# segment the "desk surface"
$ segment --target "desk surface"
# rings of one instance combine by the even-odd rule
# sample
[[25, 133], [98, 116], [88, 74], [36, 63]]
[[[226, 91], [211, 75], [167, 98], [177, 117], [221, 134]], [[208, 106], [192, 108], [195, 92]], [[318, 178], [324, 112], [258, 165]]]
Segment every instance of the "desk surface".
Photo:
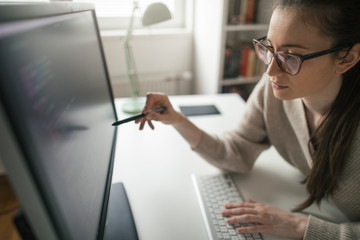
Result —
[[[190, 174], [206, 174], [221, 173], [219, 169], [209, 164], [194, 152], [173, 127], [154, 122], [155, 130], [151, 130], [148, 126], [142, 132], [138, 130], [138, 125], [131, 123], [119, 126], [113, 178], [113, 182], [122, 181], [125, 186], [133, 212], [139, 236], [141, 240], [164, 239], [180, 240], [187, 239], [206, 239], [205, 229]], [[280, 157], [274, 149], [270, 149], [262, 153], [256, 162], [253, 170], [247, 174], [237, 174], [236, 180], [243, 195], [256, 201], [277, 206], [283, 209], [290, 210], [307, 198], [304, 186], [299, 183], [304, 177], [299, 171], [291, 166]], [[175, 108], [179, 110], [179, 105], [189, 105], [214, 104], [220, 111], [221, 115], [194, 116], [189, 118], [198, 126], [209, 133], [220, 134], [225, 131], [235, 128], [244, 110], [245, 102], [236, 94], [215, 95], [170, 96], [170, 100]], [[325, 203], [320, 210], [313, 206], [309, 211], [334, 219], [343, 217], [340, 213]], [[119, 118], [128, 117], [120, 111], [124, 99], [116, 99], [115, 103], [118, 110]], [[265, 235], [265, 239], [280, 239], [269, 236]]]

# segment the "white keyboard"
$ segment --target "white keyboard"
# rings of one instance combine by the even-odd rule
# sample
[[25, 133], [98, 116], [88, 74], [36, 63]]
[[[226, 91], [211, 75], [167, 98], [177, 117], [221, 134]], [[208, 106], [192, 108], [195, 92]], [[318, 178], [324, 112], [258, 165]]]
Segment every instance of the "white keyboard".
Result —
[[216, 240], [258, 240], [263, 239], [260, 233], [245, 234], [239, 233], [235, 229], [241, 226], [255, 224], [253, 223], [245, 223], [230, 225], [226, 223], [226, 218], [222, 217], [221, 211], [224, 210], [224, 204], [229, 203], [243, 202], [244, 201], [237, 188], [230, 174], [220, 174], [216, 175], [192, 175], [193, 182], [195, 186], [196, 191], [205, 223], [209, 239]]

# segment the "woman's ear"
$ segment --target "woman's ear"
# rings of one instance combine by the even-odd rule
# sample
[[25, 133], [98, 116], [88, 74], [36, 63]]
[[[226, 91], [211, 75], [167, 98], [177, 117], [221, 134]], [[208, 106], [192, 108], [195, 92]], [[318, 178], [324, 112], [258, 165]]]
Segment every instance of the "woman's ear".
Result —
[[359, 62], [360, 58], [360, 43], [358, 43], [353, 46], [345, 57], [341, 58], [337, 61], [336, 70], [337, 73], [340, 74], [344, 73], [350, 69]]

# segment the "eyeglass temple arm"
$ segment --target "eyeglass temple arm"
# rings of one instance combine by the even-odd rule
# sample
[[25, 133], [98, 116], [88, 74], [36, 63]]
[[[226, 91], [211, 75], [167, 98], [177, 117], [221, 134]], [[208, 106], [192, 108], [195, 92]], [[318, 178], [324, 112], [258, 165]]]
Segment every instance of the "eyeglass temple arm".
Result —
[[334, 52], [338, 51], [347, 47], [351, 47], [355, 44], [351, 43], [352, 44], [348, 43], [349, 44], [344, 44], [334, 48], [326, 50], [313, 53], [305, 55], [304, 55], [302, 59], [305, 60], [306, 60], [318, 57], [324, 55]]

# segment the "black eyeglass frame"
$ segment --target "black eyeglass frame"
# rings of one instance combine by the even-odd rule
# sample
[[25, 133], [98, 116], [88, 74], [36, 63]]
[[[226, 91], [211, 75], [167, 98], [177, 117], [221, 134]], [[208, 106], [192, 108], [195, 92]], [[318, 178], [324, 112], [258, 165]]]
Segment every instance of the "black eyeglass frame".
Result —
[[[276, 60], [278, 65], [282, 71], [286, 73], [291, 75], [295, 75], [298, 74], [304, 61], [322, 56], [331, 53], [341, 50], [345, 48], [350, 47], [349, 50], [354, 46], [354, 43], [349, 43], [343, 44], [333, 48], [304, 55], [289, 53], [282, 51], [275, 51], [270, 47], [263, 44], [262, 41], [266, 39], [268, 37], [266, 36], [265, 36], [258, 39], [253, 39], [253, 43], [256, 50], [256, 45], [254, 44], [259, 44], [267, 49], [271, 52], [273, 56]], [[295, 73], [291, 73], [284, 70], [277, 57], [276, 57], [279, 53], [292, 56], [297, 58], [299, 61], [299, 65], [298, 69]], [[271, 63], [269, 61], [269, 63], [267, 65]], [[259, 58], [261, 59], [260, 55]]]

